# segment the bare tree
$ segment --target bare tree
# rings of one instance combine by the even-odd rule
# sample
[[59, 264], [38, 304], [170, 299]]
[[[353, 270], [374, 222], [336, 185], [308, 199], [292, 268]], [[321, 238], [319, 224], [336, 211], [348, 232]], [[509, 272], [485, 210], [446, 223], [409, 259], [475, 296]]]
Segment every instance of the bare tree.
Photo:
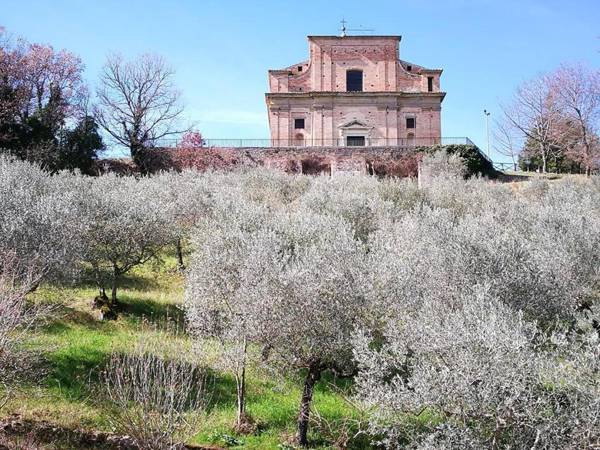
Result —
[[493, 133], [495, 145], [494, 146], [494, 150], [498, 153], [504, 156], [510, 157], [513, 164], [513, 167], [516, 171], [519, 156], [521, 152], [523, 143], [523, 139], [519, 137], [518, 132], [512, 124], [512, 123], [505, 118], [501, 120], [496, 120], [494, 124], [494, 129]]
[[129, 148], [133, 160], [141, 169], [145, 170], [144, 162], [145, 152], [148, 147], [156, 144], [160, 139], [187, 131], [178, 125], [183, 111], [180, 92], [173, 86], [174, 71], [161, 56], [146, 54], [133, 61], [126, 61], [119, 55], [109, 55], [100, 77], [100, 85], [97, 91], [98, 103], [95, 112], [98, 123], [118, 143]]
[[598, 135], [600, 128], [600, 71], [589, 69], [581, 65], [563, 66], [550, 75], [549, 83], [554, 93], [562, 115], [564, 116], [562, 129], [559, 131], [565, 140], [567, 147], [566, 151], [571, 158], [584, 165], [587, 175], [589, 175], [593, 166], [598, 164], [598, 159], [600, 155], [600, 141]]
[[527, 139], [534, 143], [537, 147], [536, 152], [542, 160], [542, 172], [547, 172], [547, 162], [552, 155], [557, 143], [558, 131], [561, 118], [555, 93], [550, 87], [547, 76], [542, 75], [525, 83], [518, 87], [510, 104], [502, 106], [503, 113], [508, 123], [513, 126]]

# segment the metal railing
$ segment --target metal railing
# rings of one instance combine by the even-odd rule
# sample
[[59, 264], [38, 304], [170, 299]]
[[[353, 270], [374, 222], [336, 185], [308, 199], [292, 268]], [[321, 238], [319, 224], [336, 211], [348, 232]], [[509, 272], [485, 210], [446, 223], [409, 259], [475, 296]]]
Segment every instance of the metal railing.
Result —
[[[399, 147], [403, 148], [426, 147], [438, 145], [475, 145], [468, 137], [428, 137], [406, 138], [375, 138], [365, 137], [364, 143], [353, 140], [348, 141], [344, 138], [326, 139], [313, 139], [309, 138], [303, 139], [202, 139], [203, 147], [252, 148], [307, 147]], [[154, 144], [158, 147], [178, 147], [179, 140], [163, 140]]]
[[517, 163], [511, 163], [513, 162], [508, 163], [504, 162], [494, 162], [493, 164], [495, 169], [503, 171], [505, 170], [514, 171], [519, 171], [520, 169]]

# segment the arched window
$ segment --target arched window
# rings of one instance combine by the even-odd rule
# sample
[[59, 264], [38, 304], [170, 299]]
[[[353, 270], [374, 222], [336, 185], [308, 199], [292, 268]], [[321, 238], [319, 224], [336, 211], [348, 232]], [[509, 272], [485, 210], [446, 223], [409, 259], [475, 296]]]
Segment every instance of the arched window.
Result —
[[347, 70], [346, 75], [346, 86], [348, 92], [358, 92], [363, 91], [363, 72], [360, 70]]

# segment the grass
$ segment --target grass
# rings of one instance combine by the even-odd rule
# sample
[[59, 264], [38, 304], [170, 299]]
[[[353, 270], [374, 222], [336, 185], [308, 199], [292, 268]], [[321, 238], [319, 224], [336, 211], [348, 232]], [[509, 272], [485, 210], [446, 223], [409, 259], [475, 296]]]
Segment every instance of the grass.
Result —
[[[11, 399], [0, 412], [0, 418], [19, 413], [24, 419], [49, 422], [65, 428], [80, 428], [102, 431], [111, 431], [108, 416], [109, 408], [99, 400], [99, 374], [112, 351], [130, 352], [143, 334], [166, 340], [182, 348], [190, 348], [191, 342], [184, 332], [184, 317], [180, 307], [183, 294], [183, 278], [175, 271], [175, 258], [167, 257], [160, 264], [150, 263], [136, 269], [122, 281], [118, 296], [124, 310], [116, 321], [100, 321], [96, 312], [90, 306], [97, 289], [89, 285], [65, 286], [43, 286], [31, 296], [35, 301], [55, 304], [57, 311], [46, 325], [30, 334], [24, 347], [42, 356], [43, 375], [11, 387]], [[203, 423], [191, 443], [216, 445], [225, 447], [251, 449], [286, 448], [294, 434], [301, 385], [300, 374], [282, 380], [258, 368], [254, 367], [249, 370], [248, 379], [247, 408], [256, 423], [256, 431], [250, 435], [237, 435], [233, 428], [235, 413], [235, 383], [230, 375], [214, 370], [214, 390], [212, 404]], [[331, 385], [348, 388], [348, 382], [325, 377], [315, 388], [314, 407], [327, 422], [333, 423], [355, 417], [357, 413]], [[316, 448], [331, 448], [332, 436], [313, 427], [310, 437]]]

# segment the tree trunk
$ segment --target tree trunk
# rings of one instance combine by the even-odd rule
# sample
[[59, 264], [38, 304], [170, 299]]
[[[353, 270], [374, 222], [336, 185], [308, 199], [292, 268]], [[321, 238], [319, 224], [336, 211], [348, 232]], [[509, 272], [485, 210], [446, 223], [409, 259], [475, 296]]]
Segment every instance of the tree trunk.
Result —
[[116, 305], [117, 301], [117, 282], [116, 278], [113, 278], [112, 282], [111, 293], [111, 303], [114, 305]]
[[111, 303], [112, 307], [116, 306], [117, 302], [117, 283], [119, 275], [119, 272], [116, 266], [113, 266], [113, 276], [111, 282]]
[[315, 383], [320, 379], [322, 370], [317, 366], [310, 366], [307, 374], [305, 378], [298, 420], [298, 437], [297, 437], [299, 445], [306, 447], [308, 446], [307, 436], [309, 420], [310, 409], [313, 393]]
[[147, 152], [144, 144], [135, 142], [130, 144], [130, 150], [132, 159], [140, 171], [141, 174], [145, 175], [149, 172], [147, 156]]
[[544, 150], [542, 150], [542, 173], [546, 173], [547, 171], [547, 164], [546, 155]]
[[236, 373], [237, 401], [237, 409], [236, 426], [238, 430], [242, 430], [244, 424], [246, 419], [245, 406], [245, 379], [246, 363], [247, 341], [244, 336], [243, 347], [243, 352], [241, 373]]
[[176, 249], [178, 264], [178, 270], [181, 271], [181, 272], [185, 270], [185, 267], [183, 259], [183, 254], [181, 240], [180, 238], [177, 238], [176, 243]]

